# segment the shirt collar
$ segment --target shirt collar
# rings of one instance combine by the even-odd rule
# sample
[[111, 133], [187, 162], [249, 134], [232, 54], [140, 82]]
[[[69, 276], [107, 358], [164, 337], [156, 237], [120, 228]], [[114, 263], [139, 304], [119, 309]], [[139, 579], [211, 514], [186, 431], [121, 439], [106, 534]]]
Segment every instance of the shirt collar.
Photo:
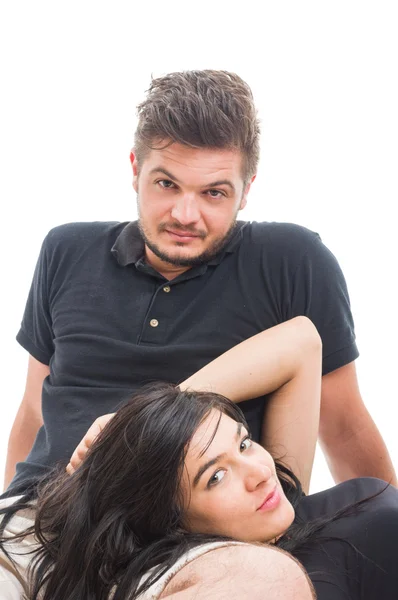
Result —
[[[138, 221], [134, 221], [127, 224], [123, 229], [117, 238], [111, 250], [116, 259], [121, 266], [126, 266], [130, 264], [134, 264], [145, 256], [145, 245], [138, 226]], [[220, 263], [226, 253], [233, 253], [238, 246], [242, 238], [242, 232], [247, 223], [244, 221], [237, 221], [236, 226], [226, 246], [211, 260], [206, 264], [211, 265], [216, 265]]]

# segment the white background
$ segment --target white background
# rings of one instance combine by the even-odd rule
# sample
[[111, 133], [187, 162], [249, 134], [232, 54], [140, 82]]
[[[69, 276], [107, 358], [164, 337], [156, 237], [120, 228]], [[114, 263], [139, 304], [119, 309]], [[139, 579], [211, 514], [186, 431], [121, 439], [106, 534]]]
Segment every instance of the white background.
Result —
[[[398, 10], [396, 2], [310, 1], [256, 2], [163, 2], [39, 1], [4, 2], [0, 13], [1, 99], [0, 121], [1, 275], [1, 369], [0, 464], [4, 463], [8, 434], [24, 389], [27, 355], [15, 341], [40, 244], [48, 229], [63, 222], [98, 220], [131, 220], [136, 214], [128, 156], [135, 126], [135, 108], [154, 76], [177, 70], [213, 68], [238, 72], [253, 88], [262, 123], [262, 157], [258, 176], [241, 219], [292, 221], [318, 231], [339, 260], [348, 281], [361, 356], [357, 363], [363, 397], [389, 448], [394, 464], [398, 468], [398, 438], [396, 431], [397, 288], [395, 207], [398, 195], [398, 82]], [[327, 488], [332, 482], [322, 455], [318, 452], [311, 491]]]

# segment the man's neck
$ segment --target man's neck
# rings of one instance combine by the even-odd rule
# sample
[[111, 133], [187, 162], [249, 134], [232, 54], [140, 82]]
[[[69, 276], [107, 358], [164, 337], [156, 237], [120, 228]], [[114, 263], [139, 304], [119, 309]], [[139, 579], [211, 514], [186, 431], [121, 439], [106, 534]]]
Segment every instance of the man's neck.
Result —
[[149, 265], [155, 270], [168, 280], [174, 279], [191, 268], [192, 267], [186, 266], [177, 266], [162, 260], [157, 256], [145, 245], [145, 259], [148, 265]]

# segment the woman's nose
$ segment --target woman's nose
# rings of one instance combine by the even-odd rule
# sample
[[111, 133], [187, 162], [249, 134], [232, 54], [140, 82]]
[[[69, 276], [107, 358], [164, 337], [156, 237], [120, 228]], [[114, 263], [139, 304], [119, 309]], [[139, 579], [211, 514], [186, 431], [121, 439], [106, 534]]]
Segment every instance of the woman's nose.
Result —
[[270, 468], [266, 465], [262, 464], [252, 464], [247, 466], [248, 467], [245, 479], [246, 487], [248, 491], [254, 491], [260, 485], [267, 482], [272, 476], [272, 472]]

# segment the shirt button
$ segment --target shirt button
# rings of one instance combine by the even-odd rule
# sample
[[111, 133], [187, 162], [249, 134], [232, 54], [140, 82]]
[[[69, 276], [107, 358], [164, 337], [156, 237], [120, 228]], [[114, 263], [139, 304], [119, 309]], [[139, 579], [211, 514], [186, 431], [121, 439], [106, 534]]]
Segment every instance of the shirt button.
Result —
[[157, 319], [151, 319], [150, 324], [153, 327], [157, 327], [159, 323]]
[[171, 291], [171, 290], [170, 286], [165, 286], [163, 289], [163, 291], [167, 293]]

